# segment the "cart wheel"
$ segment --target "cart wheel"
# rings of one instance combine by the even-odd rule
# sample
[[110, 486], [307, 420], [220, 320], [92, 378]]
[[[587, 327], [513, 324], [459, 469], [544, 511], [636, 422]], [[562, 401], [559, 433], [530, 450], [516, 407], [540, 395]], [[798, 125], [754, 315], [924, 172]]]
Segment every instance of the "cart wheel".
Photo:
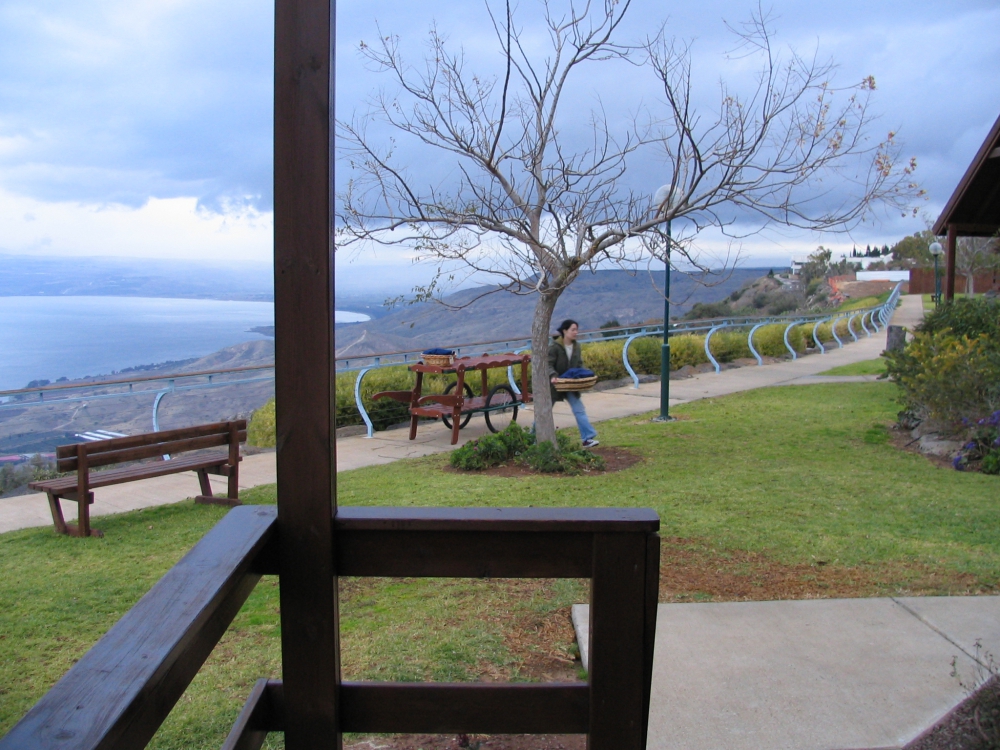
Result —
[[495, 433], [501, 431], [511, 424], [516, 421], [519, 402], [512, 389], [507, 385], [497, 385], [490, 392], [485, 403], [485, 420], [490, 431]]
[[[464, 428], [468, 423], [473, 414], [469, 413], [462, 416], [459, 426], [460, 429]], [[473, 392], [469, 384], [465, 382], [464, 386], [465, 398], [473, 398]], [[446, 416], [442, 416], [442, 420], [447, 429], [452, 429], [452, 422], [450, 417]], [[453, 391], [457, 384], [456, 380], [447, 386], [443, 395], [447, 395]]]

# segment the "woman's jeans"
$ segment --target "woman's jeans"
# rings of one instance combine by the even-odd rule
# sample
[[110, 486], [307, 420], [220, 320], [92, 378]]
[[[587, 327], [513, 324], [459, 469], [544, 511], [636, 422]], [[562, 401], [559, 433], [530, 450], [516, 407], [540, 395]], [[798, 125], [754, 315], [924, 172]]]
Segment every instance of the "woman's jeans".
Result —
[[565, 394], [575, 418], [581, 435], [581, 441], [586, 441], [595, 438], [597, 433], [589, 421], [581, 396], [577, 393], [573, 392], [569, 392]]

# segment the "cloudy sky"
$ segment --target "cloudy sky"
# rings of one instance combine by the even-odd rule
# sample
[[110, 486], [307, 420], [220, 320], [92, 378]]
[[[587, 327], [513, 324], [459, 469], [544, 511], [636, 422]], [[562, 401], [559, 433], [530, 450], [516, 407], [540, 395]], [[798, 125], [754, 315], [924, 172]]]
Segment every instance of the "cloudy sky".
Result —
[[[272, 4], [263, 0], [90, 0], [0, 0], [0, 253], [73, 256], [106, 255], [267, 262], [271, 253]], [[871, 74], [877, 82], [874, 106], [881, 114], [874, 136], [893, 129], [919, 164], [917, 175], [929, 198], [917, 220], [889, 215], [846, 236], [824, 237], [774, 233], [748, 241], [742, 250], [749, 264], [776, 265], [819, 244], [849, 249], [852, 244], [890, 243], [923, 227], [943, 206], [1000, 110], [1000, 6], [993, 0], [884, 2], [852, 0], [821, 4], [776, 0], [770, 6], [777, 43], [838, 62], [836, 83], [847, 85]], [[452, 43], [465, 45], [473, 64], [496, 65], [495, 48], [481, 3], [446, 0], [433, 5], [387, 0], [345, 0], [338, 7], [337, 104], [340, 116], [359, 109], [381, 79], [361, 63], [356, 44], [383, 31], [403, 34], [404, 49], [418, 55], [425, 30], [435, 21]], [[745, 20], [753, 6], [734, 0], [700, 0], [696, 3], [634, 0], [623, 35], [637, 39], [666, 19], [673, 34], [693, 41], [696, 80], [707, 96], [716, 94], [722, 54], [732, 45], [724, 23]], [[338, 262], [338, 274], [359, 280], [380, 265], [379, 279], [415, 278], [404, 254], [383, 253]], [[573, 92], [581, 101], [612, 97], [624, 101], [649, 95], [642, 80], [594, 75]]]

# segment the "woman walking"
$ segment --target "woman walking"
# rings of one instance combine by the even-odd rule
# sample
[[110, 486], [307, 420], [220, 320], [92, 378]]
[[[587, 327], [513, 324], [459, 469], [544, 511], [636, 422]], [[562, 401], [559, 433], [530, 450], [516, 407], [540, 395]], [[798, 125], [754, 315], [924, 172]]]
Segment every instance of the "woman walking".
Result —
[[[563, 321], [557, 329], [556, 340], [549, 346], [548, 357], [550, 381], [573, 368], [582, 368], [581, 348], [576, 341], [580, 327], [576, 321], [567, 319]], [[577, 423], [584, 448], [591, 448], [599, 444], [596, 431], [590, 423], [579, 392], [559, 392], [550, 384], [553, 402], [567, 399]]]

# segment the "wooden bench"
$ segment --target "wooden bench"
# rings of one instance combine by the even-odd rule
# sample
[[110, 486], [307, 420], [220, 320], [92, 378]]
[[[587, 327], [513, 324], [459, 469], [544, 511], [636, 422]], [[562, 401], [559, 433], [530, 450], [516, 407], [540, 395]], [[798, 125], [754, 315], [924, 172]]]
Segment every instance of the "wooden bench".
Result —
[[[102, 536], [102, 532], [90, 526], [89, 505], [93, 503], [95, 488], [188, 471], [197, 472], [202, 494], [195, 498], [196, 502], [222, 504], [233, 506], [241, 504], [238, 498], [238, 467], [241, 460], [239, 445], [246, 440], [246, 420], [237, 420], [92, 442], [85, 442], [57, 447], [57, 470], [65, 472], [75, 472], [76, 475], [29, 483], [29, 488], [47, 492], [56, 532], [76, 536]], [[214, 498], [208, 474], [228, 476], [228, 492], [225, 498]], [[78, 502], [78, 524], [66, 524], [62, 513], [61, 500]], [[146, 459], [155, 457], [162, 460], [92, 473], [93, 468]], [[193, 455], [174, 459], [175, 454], [218, 447], [228, 445], [228, 450]]]

